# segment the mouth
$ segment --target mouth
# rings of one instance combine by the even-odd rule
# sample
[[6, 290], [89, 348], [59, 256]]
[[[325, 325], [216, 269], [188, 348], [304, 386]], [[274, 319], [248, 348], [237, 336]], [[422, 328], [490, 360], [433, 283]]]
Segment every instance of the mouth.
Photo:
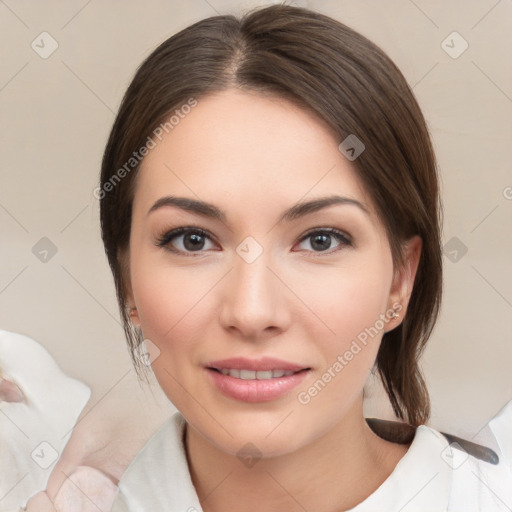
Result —
[[210, 382], [219, 391], [224, 395], [235, 400], [246, 402], [268, 402], [285, 396], [295, 387], [301, 383], [312, 368], [303, 366], [285, 361], [267, 357], [258, 359], [237, 358], [227, 359], [220, 361], [211, 362], [204, 366]]
[[224, 375], [243, 380], [266, 380], [292, 376], [292, 375], [310, 370], [310, 368], [306, 368], [296, 371], [280, 369], [272, 370], [255, 370], [232, 368], [224, 368], [206, 367], [208, 369]]

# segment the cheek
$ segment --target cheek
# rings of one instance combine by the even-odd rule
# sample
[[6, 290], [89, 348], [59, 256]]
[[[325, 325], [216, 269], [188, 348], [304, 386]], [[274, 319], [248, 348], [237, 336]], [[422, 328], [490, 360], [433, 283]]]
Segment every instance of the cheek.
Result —
[[[344, 265], [337, 268], [320, 269], [315, 275], [308, 278], [302, 277], [301, 296], [306, 297], [308, 305], [322, 322], [324, 327], [320, 340], [326, 340], [326, 346], [330, 345], [333, 350], [339, 350], [361, 333], [375, 326], [382, 329], [382, 324], [378, 316], [386, 311], [388, 302], [392, 273], [392, 260], [385, 254], [378, 258], [360, 258], [357, 263]], [[330, 333], [326, 338], [325, 332]]]
[[363, 271], [353, 272], [340, 283], [340, 290], [333, 303], [340, 305], [332, 311], [339, 334], [343, 340], [356, 337], [362, 332], [375, 325], [379, 317], [386, 309], [389, 291], [389, 281], [383, 269], [367, 268]]
[[140, 322], [144, 338], [152, 341], [158, 348], [159, 354], [151, 363], [152, 370], [161, 388], [173, 404], [181, 410], [186, 410], [190, 400], [189, 392], [196, 396], [200, 393], [190, 384], [197, 380], [196, 364], [200, 361], [201, 340], [207, 327], [207, 320], [212, 316], [212, 308], [204, 294], [214, 285], [209, 283], [207, 276], [202, 280], [196, 273], [192, 280], [189, 271], [168, 267], [158, 267], [154, 265], [144, 265], [132, 283], [135, 300], [138, 310]]
[[184, 275], [170, 269], [166, 272], [162, 272], [158, 267], [148, 265], [133, 282], [134, 294], [142, 327], [145, 334], [162, 334], [174, 331], [180, 323], [180, 319], [185, 319], [188, 311], [192, 308], [194, 303], [201, 297], [195, 280], [187, 280]]
[[[322, 356], [322, 364], [314, 378], [321, 379], [322, 383], [309, 382], [300, 390], [307, 394], [303, 403], [314, 397], [315, 407], [329, 411], [332, 406], [333, 401], [339, 404], [341, 412], [344, 403], [347, 407], [362, 390], [376, 358], [385, 325], [381, 315], [386, 312], [392, 276], [392, 258], [385, 253], [376, 258], [360, 258], [357, 263], [330, 270], [323, 275], [317, 276], [315, 283], [304, 284], [303, 293], [308, 290], [315, 290], [314, 294], [309, 293], [312, 303], [311, 308], [323, 322], [320, 327], [317, 319], [314, 337], [318, 349]], [[310, 326], [313, 330], [313, 319]], [[311, 389], [311, 384], [317, 388]]]
[[189, 356], [204, 330], [204, 326], [213, 315], [212, 303], [208, 300], [208, 292], [216, 282], [215, 276], [211, 269], [199, 266], [185, 268], [165, 263], [165, 259], [148, 252], [137, 253], [135, 250], [131, 262], [131, 279], [133, 292], [144, 337], [156, 344], [163, 355], [171, 356], [155, 360], [154, 368], [155, 372], [164, 359], [172, 364], [177, 361], [187, 353]]

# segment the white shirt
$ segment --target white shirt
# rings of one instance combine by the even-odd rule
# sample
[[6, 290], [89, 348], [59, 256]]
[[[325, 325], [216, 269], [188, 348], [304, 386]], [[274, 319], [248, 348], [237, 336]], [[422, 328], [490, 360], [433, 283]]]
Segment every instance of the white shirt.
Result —
[[[495, 465], [472, 456], [454, 443], [450, 444], [444, 436], [434, 429], [423, 425], [416, 428], [412, 443], [389, 477], [367, 498], [349, 512], [512, 512], [512, 402], [511, 400], [489, 424], [490, 435], [489, 439], [499, 457], [499, 463]], [[175, 413], [153, 436], [132, 461], [121, 478], [111, 512], [201, 512], [202, 509], [189, 473], [182, 437], [186, 422], [180, 413]]]

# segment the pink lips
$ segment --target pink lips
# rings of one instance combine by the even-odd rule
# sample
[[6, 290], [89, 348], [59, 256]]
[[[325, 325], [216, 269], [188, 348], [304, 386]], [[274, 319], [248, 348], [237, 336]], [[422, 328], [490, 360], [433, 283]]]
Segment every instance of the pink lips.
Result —
[[[213, 361], [205, 365], [205, 369], [212, 383], [225, 395], [234, 399], [247, 402], [264, 402], [276, 399], [286, 394], [304, 379], [310, 368], [274, 358], [265, 357], [258, 359], [235, 358]], [[244, 370], [251, 372], [265, 372], [265, 374], [260, 373], [260, 378], [240, 378], [224, 373], [227, 369], [233, 370], [235, 374]], [[287, 375], [268, 378], [269, 371], [280, 374], [286, 371]], [[246, 375], [247, 371], [242, 373]]]

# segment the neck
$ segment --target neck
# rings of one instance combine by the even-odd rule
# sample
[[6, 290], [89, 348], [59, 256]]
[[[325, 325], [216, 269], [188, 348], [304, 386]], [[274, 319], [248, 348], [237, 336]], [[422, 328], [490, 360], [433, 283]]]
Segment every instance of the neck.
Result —
[[285, 455], [268, 458], [263, 457], [250, 467], [246, 466], [235, 456], [226, 453], [211, 444], [194, 429], [187, 425], [186, 439], [189, 467], [194, 485], [204, 512], [216, 512], [242, 509], [246, 512], [287, 510], [292, 511], [314, 510], [318, 512], [330, 512], [350, 509], [360, 503], [378, 488], [391, 473], [400, 459], [406, 452], [408, 447], [386, 441], [377, 436], [368, 426], [363, 416], [361, 404], [323, 436], [309, 444]]

